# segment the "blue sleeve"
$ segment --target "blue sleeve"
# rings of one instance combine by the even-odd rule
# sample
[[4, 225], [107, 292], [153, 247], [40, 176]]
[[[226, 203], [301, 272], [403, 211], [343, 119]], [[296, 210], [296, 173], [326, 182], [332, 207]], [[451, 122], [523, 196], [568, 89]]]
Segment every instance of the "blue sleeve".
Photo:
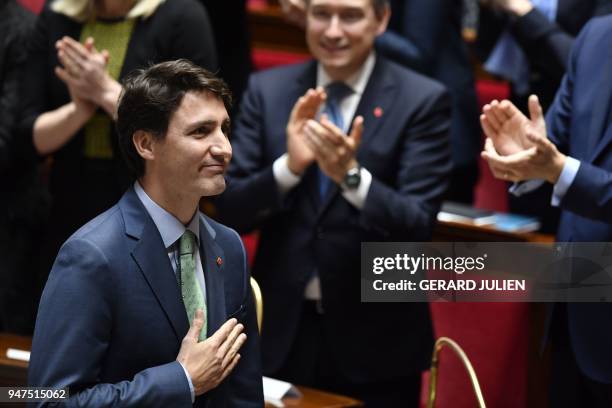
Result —
[[564, 166], [557, 182], [554, 186], [553, 193], [551, 201], [551, 205], [558, 207], [574, 180], [579, 170], [581, 162], [571, 157], [567, 157], [566, 162]]
[[179, 362], [184, 372], [186, 378], [188, 382], [190, 392], [191, 396], [192, 403], [196, 402], [195, 401], [195, 391], [191, 377], [183, 364]]
[[612, 224], [612, 172], [606, 170], [588, 163], [582, 162], [573, 182], [565, 195], [559, 205], [564, 209], [585, 217], [606, 222]]
[[[571, 184], [558, 204], [564, 209], [585, 217], [601, 221], [612, 223], [612, 172], [587, 162], [582, 161]], [[594, 46], [588, 43], [595, 25], [592, 20], [582, 31], [577, 39], [571, 55], [568, 71], [556, 96], [553, 104], [547, 114], [547, 127], [551, 141], [556, 144], [560, 151], [567, 154], [569, 145], [570, 135], [574, 143], [587, 143], [588, 134], [570, 134], [571, 130], [572, 105], [574, 101], [574, 85], [577, 65], [580, 63], [585, 64], [593, 64], [597, 61], [585, 61], [581, 54], [584, 45]], [[583, 126], [579, 131], [588, 130]], [[600, 86], [610, 86], [607, 82]], [[592, 35], [596, 37], [596, 32]]]
[[567, 154], [569, 146], [570, 132], [575, 78], [577, 65], [580, 59], [580, 53], [583, 46], [589, 35], [591, 24], [587, 24], [577, 39], [574, 47], [571, 52], [566, 73], [556, 94], [553, 103], [546, 114], [546, 123], [548, 138], [556, 145], [560, 152]]

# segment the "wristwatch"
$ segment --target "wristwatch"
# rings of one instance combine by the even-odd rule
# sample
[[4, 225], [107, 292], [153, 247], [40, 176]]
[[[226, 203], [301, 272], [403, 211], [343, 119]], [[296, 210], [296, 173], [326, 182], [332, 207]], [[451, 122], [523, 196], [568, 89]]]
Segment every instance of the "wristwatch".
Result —
[[356, 166], [348, 170], [343, 181], [341, 185], [345, 189], [350, 190], [354, 190], [358, 188], [360, 184], [361, 180], [361, 167], [358, 163]]

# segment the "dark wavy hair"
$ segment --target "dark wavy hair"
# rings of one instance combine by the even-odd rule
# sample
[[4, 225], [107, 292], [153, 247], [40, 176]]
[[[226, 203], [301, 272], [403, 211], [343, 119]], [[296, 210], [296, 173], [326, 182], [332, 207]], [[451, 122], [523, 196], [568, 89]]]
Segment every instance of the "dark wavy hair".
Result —
[[116, 126], [118, 134], [118, 144], [128, 168], [134, 177], [139, 178], [144, 174], [144, 160], [138, 153], [133, 142], [133, 136], [136, 131], [141, 130], [151, 133], [155, 138], [161, 139], [165, 137], [171, 117], [180, 105], [185, 94], [189, 92], [206, 92], [214, 96], [224, 103], [226, 109], [230, 112], [232, 100], [231, 93], [226, 83], [210, 72], [185, 59], [160, 63], [148, 68], [134, 71], [123, 81], [123, 89], [118, 105]]

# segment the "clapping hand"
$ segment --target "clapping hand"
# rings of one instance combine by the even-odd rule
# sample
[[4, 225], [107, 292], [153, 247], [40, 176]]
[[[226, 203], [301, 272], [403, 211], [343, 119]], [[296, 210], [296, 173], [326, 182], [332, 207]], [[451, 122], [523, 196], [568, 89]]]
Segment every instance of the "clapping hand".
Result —
[[532, 95], [529, 99], [530, 118], [529, 119], [517, 108], [510, 101], [506, 100], [499, 102], [496, 100], [484, 106], [480, 121], [484, 132], [487, 137], [492, 140], [496, 150], [502, 155], [509, 155], [533, 147], [534, 143], [528, 138], [528, 134], [546, 137], [546, 127], [541, 107], [536, 96]]
[[109, 57], [107, 50], [98, 51], [94, 46], [94, 40], [89, 37], [83, 45], [70, 37], [64, 37], [56, 42], [56, 46], [58, 53], [58, 58], [62, 66], [56, 68], [56, 74], [68, 87], [75, 103], [77, 103], [76, 99], [81, 101], [85, 100], [97, 106], [101, 107], [114, 118], [116, 106], [121, 89], [121, 85], [108, 75], [107, 68]]
[[495, 9], [501, 10], [504, 12], [513, 14], [520, 17], [526, 14], [533, 9], [533, 5], [530, 0], [480, 0], [480, 3], [485, 6], [491, 7]]
[[322, 172], [338, 184], [342, 183], [348, 171], [357, 166], [356, 153], [361, 141], [363, 130], [364, 119], [361, 115], [355, 118], [350, 134], [348, 136], [328, 119], [326, 115], [322, 115], [320, 121], [308, 120], [305, 127], [305, 132], [307, 144], [314, 153], [315, 158]]
[[[88, 85], [77, 79], [81, 68], [77, 61], [70, 58], [67, 55], [59, 46], [63, 44], [64, 38], [56, 43], [56, 47], [58, 50], [58, 58], [63, 65], [55, 68], [55, 73], [66, 85], [72, 100], [78, 110], [89, 119], [97, 109], [97, 104], [87, 95], [86, 86]], [[93, 39], [88, 39], [85, 44], [86, 49], [91, 49], [93, 46]]]
[[292, 173], [297, 175], [301, 175], [309, 165], [314, 162], [315, 157], [306, 140], [305, 132], [305, 128], [309, 120], [314, 120], [320, 107], [326, 99], [325, 91], [321, 88], [309, 89], [303, 96], [299, 98], [293, 108], [286, 128], [287, 140], [288, 166]]
[[482, 156], [488, 163], [493, 175], [497, 178], [516, 182], [531, 179], [544, 179], [552, 183], [556, 183], [565, 163], [566, 156], [560, 153], [552, 142], [548, 139], [545, 122], [541, 106], [536, 96], [532, 95], [529, 99], [530, 118], [525, 117], [511, 102], [506, 100], [501, 102], [494, 101], [483, 108], [483, 113], [480, 118], [482, 127], [487, 138]]
[[291, 22], [302, 28], [305, 27], [306, 15], [306, 6], [304, 0], [279, 0], [282, 10], [286, 18]]

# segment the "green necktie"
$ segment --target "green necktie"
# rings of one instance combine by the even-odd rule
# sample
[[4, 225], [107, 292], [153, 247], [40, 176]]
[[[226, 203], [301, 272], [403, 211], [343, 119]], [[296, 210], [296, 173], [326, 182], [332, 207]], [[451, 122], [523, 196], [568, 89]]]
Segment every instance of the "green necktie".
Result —
[[204, 314], [204, 324], [199, 336], [200, 341], [205, 340], [207, 331], [207, 315], [206, 306], [201, 288], [196, 278], [196, 263], [195, 255], [196, 239], [194, 234], [190, 230], [186, 230], [179, 240], [180, 276], [181, 288], [182, 296], [190, 324], [191, 324], [195, 315], [197, 309], [202, 309]]

